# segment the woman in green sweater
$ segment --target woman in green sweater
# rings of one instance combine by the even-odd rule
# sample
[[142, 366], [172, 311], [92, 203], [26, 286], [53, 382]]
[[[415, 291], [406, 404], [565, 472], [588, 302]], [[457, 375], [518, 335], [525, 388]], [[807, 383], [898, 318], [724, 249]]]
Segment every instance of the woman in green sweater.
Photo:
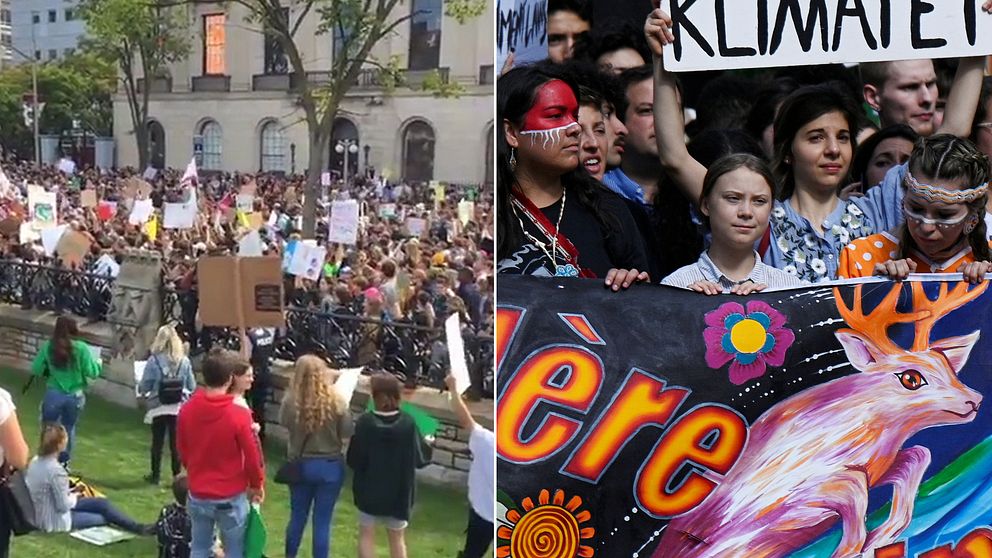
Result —
[[85, 403], [84, 391], [90, 382], [101, 375], [102, 363], [94, 357], [89, 347], [85, 342], [78, 339], [79, 334], [76, 322], [69, 317], [60, 317], [56, 320], [53, 338], [43, 344], [32, 365], [32, 375], [46, 378], [46, 390], [42, 404], [42, 423], [60, 423], [69, 433], [68, 445], [64, 451], [60, 452], [58, 461], [67, 468], [76, 435], [75, 428]]

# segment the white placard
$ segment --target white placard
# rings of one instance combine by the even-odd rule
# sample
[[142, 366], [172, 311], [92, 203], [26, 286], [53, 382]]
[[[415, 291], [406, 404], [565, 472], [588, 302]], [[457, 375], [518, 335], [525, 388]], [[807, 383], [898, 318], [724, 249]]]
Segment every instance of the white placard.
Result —
[[248, 213], [252, 213], [254, 210], [254, 195], [248, 194], [238, 194], [236, 197], [236, 204], [237, 210], [247, 214]]
[[194, 226], [197, 210], [195, 203], [164, 203], [163, 227], [169, 229], [190, 229]]
[[134, 225], [141, 225], [147, 222], [154, 212], [154, 207], [151, 199], [144, 199], [142, 200], [134, 200], [134, 201], [129, 218], [129, 224]]
[[244, 236], [239, 242], [239, 246], [238, 255], [245, 257], [255, 257], [263, 255], [263, 245], [259, 231], [253, 230]]
[[473, 201], [461, 200], [458, 205], [458, 217], [464, 227], [474, 218], [475, 212], [475, 205]]
[[34, 228], [39, 229], [55, 226], [58, 222], [58, 215], [57, 196], [56, 192], [46, 192], [41, 187], [35, 186], [29, 186], [28, 202], [29, 206], [29, 218]]
[[195, 156], [187, 166], [184, 173], [179, 185], [186, 187], [198, 182], [198, 174]]
[[448, 349], [451, 373], [455, 380], [456, 390], [460, 395], [466, 392], [471, 386], [471, 381], [465, 356], [464, 349], [464, 343], [461, 335], [459, 315], [455, 312], [445, 320], [445, 326], [446, 342]]
[[547, 31], [547, 0], [500, 0], [496, 24], [496, 38], [497, 54], [495, 71], [499, 72], [511, 50], [514, 50], [515, 65], [517, 66], [542, 60], [548, 58]]
[[147, 181], [154, 181], [157, 176], [158, 171], [154, 167], [149, 166], [145, 170], [143, 174], [143, 179]]
[[37, 241], [41, 239], [41, 236], [38, 230], [33, 227], [31, 222], [21, 222], [19, 230], [19, 244], [29, 244]]
[[357, 200], [339, 200], [332, 202], [329, 226], [329, 241], [342, 244], [353, 245], [357, 243], [359, 224], [359, 206]]
[[288, 272], [293, 275], [306, 278], [314, 281], [318, 280], [323, 267], [326, 254], [326, 247], [321, 247], [311, 246], [302, 242], [297, 244], [295, 249], [289, 262]]
[[406, 219], [405, 224], [409, 235], [416, 237], [420, 237], [423, 233], [427, 225], [426, 220], [419, 218], [410, 217]]
[[108, 254], [103, 254], [94, 265], [94, 273], [98, 275], [109, 276], [115, 278], [119, 275], [120, 270], [120, 266], [113, 257]]
[[40, 234], [43, 247], [47, 256], [52, 256], [54, 253], [60, 239], [67, 229], [69, 225], [62, 225], [58, 226], [41, 229]]
[[75, 162], [70, 159], [63, 158], [59, 160], [58, 167], [60, 171], [66, 174], [71, 175], [75, 173], [76, 167]]
[[139, 390], [140, 385], [143, 380], [144, 371], [147, 363], [147, 361], [134, 361], [133, 365], [133, 369], [135, 386], [135, 393], [137, 397], [142, 395]]
[[363, 367], [357, 368], [341, 369], [337, 378], [334, 383], [334, 387], [349, 405], [357, 386]]
[[392, 217], [396, 215], [396, 203], [387, 203], [379, 205], [378, 215], [383, 218], [388, 218]]
[[332, 185], [332, 181], [330, 172], [323, 172], [321, 175], [321, 186], [328, 187]]
[[860, 1], [838, 0], [733, 2], [716, 0], [690, 2], [662, 0], [661, 7], [672, 16], [675, 43], [664, 50], [665, 68], [677, 72], [688, 71], [922, 59], [966, 57], [992, 53], [992, 16], [981, 11], [981, 1], [913, 0]]

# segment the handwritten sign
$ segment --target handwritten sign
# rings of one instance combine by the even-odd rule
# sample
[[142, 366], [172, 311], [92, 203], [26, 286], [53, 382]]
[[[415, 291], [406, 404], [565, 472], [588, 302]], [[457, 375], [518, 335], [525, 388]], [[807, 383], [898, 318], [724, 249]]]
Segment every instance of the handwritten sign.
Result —
[[320, 272], [323, 266], [326, 254], [326, 248], [301, 243], [296, 247], [289, 265], [289, 273], [293, 275], [315, 281], [319, 279]]
[[496, 40], [497, 46], [497, 58], [495, 67], [497, 71], [502, 68], [509, 53], [514, 50], [515, 58], [515, 66], [543, 60], [548, 57], [547, 36], [547, 0], [497, 0]]
[[163, 227], [169, 229], [191, 229], [194, 225], [197, 211], [197, 207], [195, 203], [186, 202], [188, 203], [164, 203]]
[[153, 203], [151, 199], [144, 199], [142, 200], [136, 200], [133, 205], [129, 218], [129, 224], [134, 225], [140, 225], [146, 223], [154, 211]]
[[29, 190], [28, 200], [30, 219], [36, 229], [40, 229], [55, 226], [57, 222], [57, 194], [54, 192], [47, 192], [37, 187]]
[[699, 1], [662, 0], [661, 7], [672, 16], [675, 43], [665, 50], [665, 67], [672, 72], [837, 63], [965, 57], [992, 53], [992, 16], [981, 12], [981, 1], [971, 0], [961, 2], [928, 0], [885, 0], [872, 2], [841, 0], [759, 0], [755, 2]]
[[328, 241], [337, 243], [353, 245], [357, 243], [359, 224], [359, 206], [357, 200], [339, 200], [332, 203], [330, 218]]

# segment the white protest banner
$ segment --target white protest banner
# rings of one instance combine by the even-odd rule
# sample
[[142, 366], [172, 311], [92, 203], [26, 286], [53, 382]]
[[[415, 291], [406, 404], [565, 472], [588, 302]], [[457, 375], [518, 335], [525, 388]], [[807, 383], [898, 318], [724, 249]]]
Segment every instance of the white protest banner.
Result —
[[151, 199], [144, 199], [142, 200], [135, 200], [129, 217], [129, 224], [134, 225], [141, 225], [147, 222], [153, 213], [154, 211], [153, 203]]
[[142, 176], [144, 180], [149, 181], [153, 181], [157, 176], [158, 170], [153, 167], [149, 166], [145, 170]]
[[194, 226], [197, 210], [196, 203], [164, 203], [163, 227], [167, 229], [190, 229]]
[[263, 246], [260, 234], [257, 230], [252, 230], [239, 241], [238, 256], [254, 257], [263, 255]]
[[48, 227], [41, 230], [40, 234], [43, 247], [47, 256], [53, 256], [60, 239], [67, 229], [69, 225], [61, 225], [54, 227]]
[[353, 245], [357, 243], [359, 224], [359, 203], [355, 200], [339, 200], [332, 202], [329, 226], [329, 241], [344, 244]]
[[494, 71], [499, 72], [503, 66], [508, 55], [513, 51], [516, 66], [543, 60], [548, 57], [547, 34], [547, 0], [497, 0], [496, 38], [497, 54]]
[[236, 204], [237, 210], [247, 214], [248, 213], [252, 213], [254, 209], [254, 195], [244, 194], [238, 194], [236, 197]]
[[466, 224], [474, 218], [475, 212], [475, 205], [473, 201], [461, 200], [458, 205], [458, 218], [464, 227]]
[[358, 384], [363, 367], [358, 368], [340, 369], [338, 376], [333, 385], [336, 390], [349, 405]]
[[427, 224], [426, 220], [419, 218], [408, 217], [405, 222], [406, 228], [410, 236], [421, 237], [426, 228]]
[[752, 2], [729, 2], [722, 0], [662, 0], [661, 8], [672, 16], [674, 43], [664, 50], [665, 68], [675, 72], [725, 69], [963, 57], [992, 54], [992, 16], [981, 11], [981, 1], [893, 0], [870, 1], [828, 0], [759, 0]]
[[323, 266], [326, 254], [326, 248], [313, 246], [303, 243], [298, 243], [289, 264], [288, 272], [293, 275], [306, 278], [312, 280], [318, 280]]
[[57, 225], [57, 194], [54, 192], [46, 192], [39, 187], [29, 187], [29, 194], [28, 198], [29, 212], [29, 219], [33, 224], [34, 228], [40, 229]]
[[461, 334], [459, 316], [457, 312], [455, 312], [445, 320], [445, 326], [446, 342], [448, 349], [451, 374], [455, 380], [457, 395], [461, 395], [471, 387], [471, 381], [465, 356], [464, 349], [464, 342]]

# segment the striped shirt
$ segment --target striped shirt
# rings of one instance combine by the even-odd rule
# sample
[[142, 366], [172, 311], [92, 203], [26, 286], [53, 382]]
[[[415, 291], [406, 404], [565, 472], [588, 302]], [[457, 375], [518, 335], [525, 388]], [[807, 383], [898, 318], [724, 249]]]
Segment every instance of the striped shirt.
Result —
[[807, 285], [807, 282], [797, 277], [763, 263], [759, 255], [755, 252], [755, 266], [744, 281], [734, 281], [726, 276], [709, 257], [708, 253], [704, 251], [696, 263], [680, 268], [662, 280], [662, 284], [687, 289], [691, 284], [701, 281], [708, 281], [718, 284], [722, 289], [724, 293], [729, 293], [734, 286], [748, 282], [766, 285], [770, 289], [786, 288]]

